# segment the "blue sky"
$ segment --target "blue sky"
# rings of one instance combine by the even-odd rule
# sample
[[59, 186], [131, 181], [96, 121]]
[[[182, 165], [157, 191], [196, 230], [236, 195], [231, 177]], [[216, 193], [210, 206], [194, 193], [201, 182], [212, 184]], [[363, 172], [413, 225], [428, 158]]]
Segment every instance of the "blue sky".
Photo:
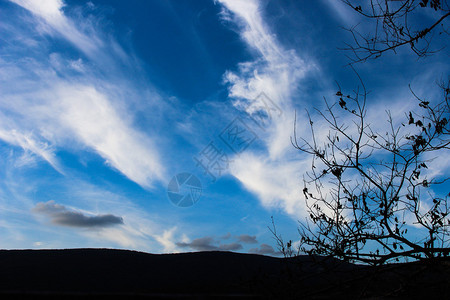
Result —
[[[299, 135], [308, 135], [305, 109], [323, 108], [323, 96], [332, 99], [337, 90], [336, 81], [345, 89], [355, 89], [357, 81], [344, 52], [337, 50], [351, 37], [341, 27], [352, 26], [362, 21], [340, 1], [260, 1], [256, 0], [148, 1], [75, 1], [49, 0], [37, 1], [13, 0], [0, 3], [0, 248], [51, 248], [100, 247], [132, 249], [160, 253], [217, 249], [272, 254], [278, 251], [269, 230], [272, 215], [283, 238], [297, 240], [297, 221], [306, 217], [302, 176], [310, 167], [310, 158], [295, 150], [289, 141], [293, 133], [294, 112], [297, 111]], [[448, 51], [444, 50], [425, 60], [419, 60], [404, 48], [396, 55], [389, 53], [380, 59], [355, 66], [371, 92], [368, 102], [370, 120], [386, 119], [385, 110], [390, 109], [398, 119], [414, 105], [408, 84], [420, 95], [438, 98], [439, 90], [432, 87], [436, 79], [448, 73]], [[170, 201], [167, 189], [169, 182], [179, 173], [190, 173], [201, 182], [201, 195], [190, 207], [179, 207]], [[443, 169], [450, 164], [449, 159], [442, 159], [440, 165]], [[318, 127], [325, 134], [326, 127]]]

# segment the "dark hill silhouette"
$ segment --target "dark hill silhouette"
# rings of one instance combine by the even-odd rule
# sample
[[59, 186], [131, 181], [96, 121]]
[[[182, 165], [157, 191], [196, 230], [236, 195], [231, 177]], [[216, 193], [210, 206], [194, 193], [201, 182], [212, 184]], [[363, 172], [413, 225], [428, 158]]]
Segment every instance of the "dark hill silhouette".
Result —
[[[112, 299], [127, 297], [142, 298], [154, 297], [173, 298], [202, 298], [220, 297], [319, 298], [343, 295], [375, 295], [380, 292], [407, 295], [412, 292], [417, 297], [422, 290], [413, 282], [418, 279], [421, 287], [428, 286], [425, 290], [440, 296], [448, 295], [450, 272], [449, 261], [441, 261], [432, 267], [417, 263], [404, 264], [396, 266], [386, 266], [375, 271], [366, 267], [342, 262], [338, 260], [304, 256], [288, 259], [271, 257], [260, 255], [217, 251], [174, 254], [151, 254], [133, 251], [104, 249], [68, 249], [64, 250], [0, 250], [0, 298], [34, 299], [98, 298], [102, 296]], [[409, 275], [417, 273], [414, 280]]]

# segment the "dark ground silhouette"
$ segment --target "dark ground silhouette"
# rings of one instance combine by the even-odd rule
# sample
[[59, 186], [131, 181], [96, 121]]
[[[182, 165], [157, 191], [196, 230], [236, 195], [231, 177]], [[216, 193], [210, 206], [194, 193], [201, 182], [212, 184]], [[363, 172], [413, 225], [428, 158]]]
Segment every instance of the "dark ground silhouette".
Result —
[[105, 298], [111, 299], [134, 298], [190, 298], [198, 299], [221, 298], [238, 298], [319, 299], [343, 297], [360, 298], [392, 298], [396, 297], [445, 299], [450, 297], [450, 260], [443, 259], [430, 263], [415, 263], [388, 265], [376, 269], [342, 262], [338, 260], [304, 256], [287, 259], [259, 255], [217, 251], [174, 254], [151, 254], [133, 251], [104, 249], [68, 249], [64, 250], [0, 250], [0, 299], [69, 299], [88, 298], [92, 299]]

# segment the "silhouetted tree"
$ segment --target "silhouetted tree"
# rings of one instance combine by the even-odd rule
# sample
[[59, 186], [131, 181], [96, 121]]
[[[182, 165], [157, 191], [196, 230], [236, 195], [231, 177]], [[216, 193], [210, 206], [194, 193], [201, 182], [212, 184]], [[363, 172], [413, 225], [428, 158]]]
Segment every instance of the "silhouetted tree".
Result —
[[[325, 100], [326, 110], [315, 110], [330, 128], [325, 140], [318, 135], [312, 119], [308, 112], [311, 135], [310, 139], [298, 137], [295, 131], [291, 142], [297, 149], [312, 156], [312, 170], [305, 175], [303, 191], [309, 216], [308, 222], [300, 222], [300, 247], [294, 251], [292, 241], [284, 242], [273, 224], [271, 231], [281, 252], [286, 256], [295, 256], [299, 251], [304, 253], [330, 256], [377, 265], [394, 260], [425, 259], [448, 255], [450, 251], [450, 216], [448, 178], [440, 175], [442, 170], [428, 170], [430, 163], [444, 157], [448, 157], [450, 148], [449, 128], [450, 110], [449, 102], [450, 82], [443, 80], [438, 84], [443, 93], [441, 99], [421, 99], [411, 91], [418, 104], [416, 109], [406, 112], [403, 120], [394, 120], [388, 110], [385, 126], [380, 126], [383, 120], [376, 120], [376, 128], [369, 122], [366, 105], [367, 92], [363, 82], [356, 71], [359, 81], [359, 87], [350, 93], [345, 93], [339, 86], [336, 94], [337, 100], [332, 103]], [[431, 39], [439, 27], [439, 34], [449, 35], [444, 23], [450, 11], [446, 0], [419, 1], [366, 1], [367, 7], [362, 7], [359, 1], [342, 0], [358, 13], [375, 23], [375, 29], [372, 35], [363, 35], [354, 27], [348, 30], [353, 34], [355, 44], [345, 49], [352, 53], [351, 64], [363, 62], [370, 58], [379, 58], [384, 52], [408, 45], [420, 58], [431, 54]], [[416, 13], [423, 9], [433, 10], [435, 21], [429, 24], [413, 20]]]
[[434, 104], [418, 98], [418, 110], [406, 113], [404, 123], [398, 123], [387, 113], [387, 131], [377, 132], [367, 119], [366, 102], [367, 93], [362, 81], [361, 88], [348, 95], [339, 89], [335, 95], [339, 98], [333, 105], [326, 101], [326, 112], [316, 111], [328, 123], [330, 131], [322, 145], [316, 136], [313, 121], [310, 116], [311, 139], [297, 138], [295, 134], [292, 142], [297, 149], [311, 155], [313, 159], [312, 169], [305, 178], [305, 185], [303, 190], [311, 223], [300, 223], [301, 251], [311, 254], [327, 255], [374, 264], [381, 264], [391, 260], [408, 257], [416, 259], [446, 256], [449, 252], [450, 209], [448, 199], [450, 192], [445, 184], [449, 178], [443, 178], [426, 171], [431, 160], [450, 154], [446, 151], [450, 149], [449, 126], [450, 111], [449, 100], [450, 86], [441, 84], [443, 99]]

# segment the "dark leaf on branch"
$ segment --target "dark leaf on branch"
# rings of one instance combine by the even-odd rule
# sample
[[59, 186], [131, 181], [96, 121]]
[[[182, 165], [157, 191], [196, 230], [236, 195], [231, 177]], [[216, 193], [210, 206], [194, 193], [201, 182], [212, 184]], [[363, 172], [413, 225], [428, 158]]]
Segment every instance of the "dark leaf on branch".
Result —
[[308, 189], [306, 187], [303, 189], [303, 193], [305, 196], [307, 200], [308, 198]]
[[332, 174], [338, 178], [340, 178], [343, 170], [342, 169], [341, 167], [336, 167], [331, 170]]
[[419, 103], [419, 106], [425, 108], [429, 105], [429, 101], [423, 101]]
[[446, 118], [442, 118], [444, 119], [438, 121], [437, 123], [436, 121], [436, 131], [438, 134], [442, 134], [443, 133], [443, 129], [447, 124], [448, 122]]
[[411, 112], [409, 114], [409, 120], [408, 124], [414, 124], [414, 119]]

